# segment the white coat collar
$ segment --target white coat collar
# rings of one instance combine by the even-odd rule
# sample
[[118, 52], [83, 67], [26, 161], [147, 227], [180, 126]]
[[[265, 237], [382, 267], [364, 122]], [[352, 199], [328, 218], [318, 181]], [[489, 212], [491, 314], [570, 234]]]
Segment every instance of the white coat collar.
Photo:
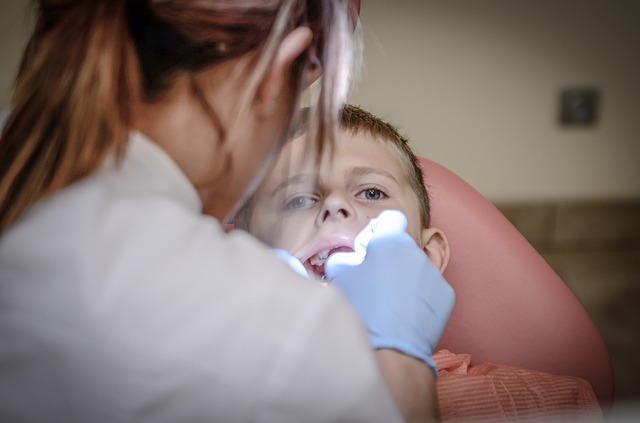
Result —
[[137, 178], [142, 179], [143, 183], [155, 190], [162, 191], [186, 206], [190, 209], [199, 213], [202, 211], [202, 204], [199, 195], [192, 184], [180, 168], [164, 150], [141, 132], [133, 130], [130, 134], [126, 151], [121, 167], [121, 171], [130, 172]]

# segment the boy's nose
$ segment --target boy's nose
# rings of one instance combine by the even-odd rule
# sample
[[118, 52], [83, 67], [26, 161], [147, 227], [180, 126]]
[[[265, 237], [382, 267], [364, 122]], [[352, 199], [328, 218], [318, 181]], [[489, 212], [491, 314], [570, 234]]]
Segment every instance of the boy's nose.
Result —
[[329, 220], [340, 220], [349, 218], [353, 216], [354, 212], [347, 199], [340, 195], [333, 195], [326, 198], [318, 217], [319, 221], [318, 223], [323, 223]]

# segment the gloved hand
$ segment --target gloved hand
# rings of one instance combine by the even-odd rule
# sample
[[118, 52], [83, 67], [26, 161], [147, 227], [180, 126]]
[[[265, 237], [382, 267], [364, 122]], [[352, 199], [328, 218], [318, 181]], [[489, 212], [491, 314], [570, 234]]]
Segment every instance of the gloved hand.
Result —
[[302, 262], [295, 257], [291, 255], [286, 251], [282, 249], [272, 249], [271, 251], [275, 253], [278, 258], [290, 267], [299, 274], [304, 277], [308, 279], [309, 277], [308, 273]]
[[420, 359], [432, 368], [437, 375], [437, 369], [432, 357], [435, 348], [453, 309], [455, 297], [454, 291], [431, 262], [424, 251], [420, 249], [406, 231], [407, 219], [400, 211], [384, 211], [375, 219], [356, 237], [354, 253], [336, 253], [330, 256], [325, 265], [325, 270], [329, 282], [341, 290], [362, 318], [369, 333], [373, 348], [390, 348]]

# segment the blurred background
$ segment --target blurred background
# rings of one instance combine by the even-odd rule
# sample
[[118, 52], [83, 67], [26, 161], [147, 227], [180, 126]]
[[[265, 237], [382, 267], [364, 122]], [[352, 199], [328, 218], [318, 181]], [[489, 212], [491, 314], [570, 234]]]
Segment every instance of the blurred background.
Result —
[[360, 33], [365, 45], [363, 71], [350, 100], [399, 125], [417, 152], [438, 162], [457, 173], [495, 204], [542, 254], [582, 302], [602, 334], [613, 360], [616, 399], [620, 404], [640, 401], [640, 2], [636, 0], [414, 0], [362, 0]]
[[627, 407], [635, 408], [632, 419], [639, 419], [640, 383], [640, 0], [362, 0], [360, 34], [364, 43], [364, 61], [361, 75], [350, 100], [397, 124], [419, 154], [430, 158], [456, 172], [497, 206], [543, 256], [577, 296], [600, 331], [611, 355], [615, 380], [615, 399], [612, 414], [628, 419]]
[[[362, 0], [360, 35], [364, 43], [364, 64], [350, 100], [399, 126], [418, 154], [431, 158], [460, 175], [500, 209], [547, 260], [583, 304], [601, 332], [611, 355], [616, 383], [614, 408], [640, 402], [640, 0]], [[31, 27], [30, 0], [0, 0], [0, 108], [9, 107], [11, 83]]]

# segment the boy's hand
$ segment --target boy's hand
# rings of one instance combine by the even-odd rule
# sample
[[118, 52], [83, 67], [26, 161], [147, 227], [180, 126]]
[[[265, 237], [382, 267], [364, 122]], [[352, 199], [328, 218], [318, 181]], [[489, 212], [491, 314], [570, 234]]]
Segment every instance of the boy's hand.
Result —
[[354, 253], [336, 253], [330, 256], [325, 265], [328, 281], [342, 291], [360, 315], [369, 333], [373, 347], [377, 349], [387, 348], [397, 350], [421, 360], [437, 371], [432, 355], [453, 309], [455, 295], [453, 290], [427, 256], [406, 232], [407, 218], [399, 211], [384, 211], [377, 218], [371, 221], [355, 240]]

